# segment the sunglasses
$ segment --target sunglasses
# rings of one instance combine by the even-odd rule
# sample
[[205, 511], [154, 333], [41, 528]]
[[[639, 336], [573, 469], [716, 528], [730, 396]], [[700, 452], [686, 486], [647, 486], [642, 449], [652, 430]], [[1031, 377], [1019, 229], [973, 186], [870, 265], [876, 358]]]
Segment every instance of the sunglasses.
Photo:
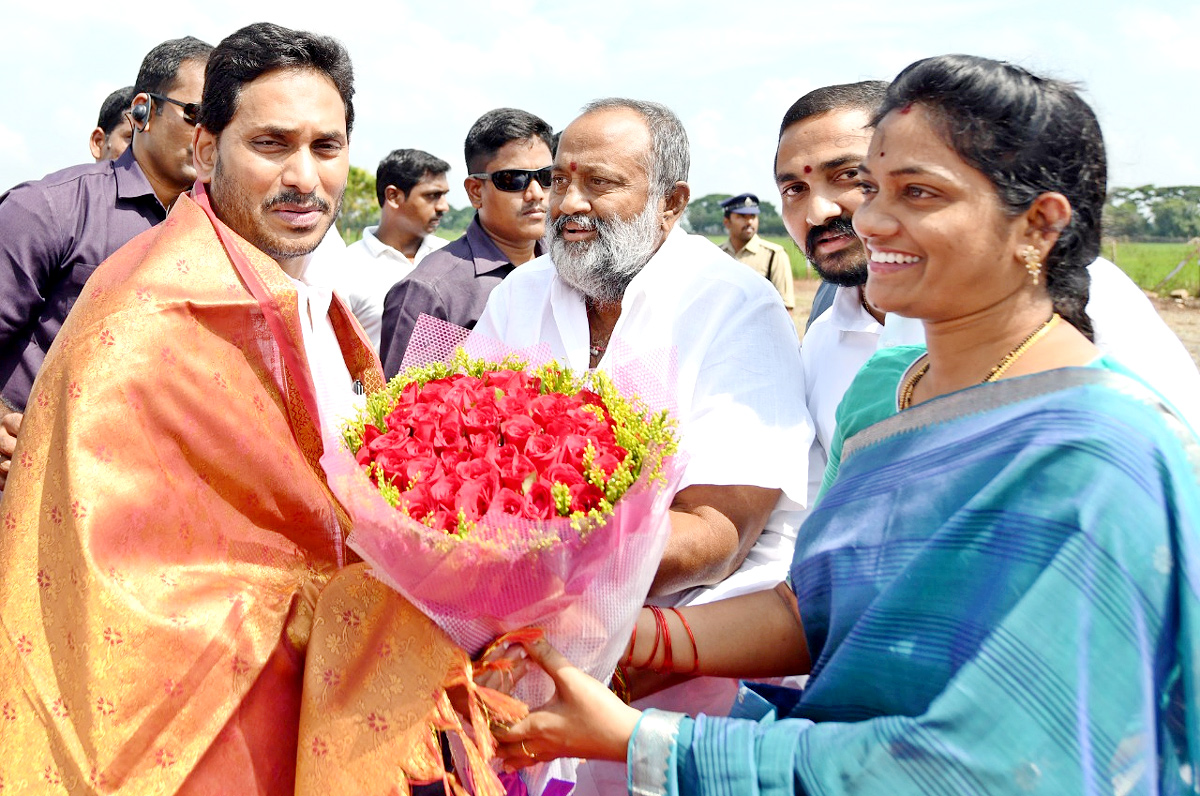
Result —
[[164, 95], [153, 93], [148, 93], [149, 96], [157, 100], [164, 101], [181, 107], [184, 121], [190, 125], [196, 125], [198, 120], [197, 117], [200, 110], [200, 104], [192, 102], [186, 103]]
[[489, 173], [478, 173], [468, 174], [469, 177], [482, 180], [490, 178], [493, 184], [498, 190], [506, 192], [524, 192], [529, 185], [531, 179], [535, 179], [544, 188], [550, 188], [552, 181], [552, 166], [547, 166], [539, 169], [504, 169]]

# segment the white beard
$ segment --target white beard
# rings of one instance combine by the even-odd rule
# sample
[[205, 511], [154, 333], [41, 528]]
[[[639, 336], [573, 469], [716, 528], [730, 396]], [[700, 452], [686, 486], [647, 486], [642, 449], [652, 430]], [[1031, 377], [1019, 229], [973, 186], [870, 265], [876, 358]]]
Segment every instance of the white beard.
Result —
[[[653, 255], [662, 242], [662, 232], [659, 220], [657, 198], [651, 197], [640, 214], [630, 220], [593, 218], [589, 216], [561, 216], [548, 224], [545, 241], [558, 274], [563, 281], [597, 303], [619, 303], [628, 285]], [[562, 227], [571, 222], [596, 230], [597, 235], [589, 241], [569, 242], [561, 239]]]

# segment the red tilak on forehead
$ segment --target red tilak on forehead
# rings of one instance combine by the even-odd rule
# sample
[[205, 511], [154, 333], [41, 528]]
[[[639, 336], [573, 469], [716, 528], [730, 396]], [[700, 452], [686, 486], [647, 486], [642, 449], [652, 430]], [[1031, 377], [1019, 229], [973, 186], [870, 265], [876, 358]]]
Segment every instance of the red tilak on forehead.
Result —
[[569, 165], [571, 171], [575, 171], [577, 170], [577, 166], [576, 162], [572, 161]]
[[810, 165], [805, 165], [804, 168], [804, 174], [808, 174], [812, 173], [813, 169]]

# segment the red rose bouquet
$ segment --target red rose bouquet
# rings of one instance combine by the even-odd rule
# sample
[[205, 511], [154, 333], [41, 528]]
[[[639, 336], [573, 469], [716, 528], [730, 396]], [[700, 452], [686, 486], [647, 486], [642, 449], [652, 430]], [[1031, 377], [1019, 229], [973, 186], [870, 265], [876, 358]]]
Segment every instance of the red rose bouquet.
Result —
[[[413, 602], [473, 656], [504, 632], [535, 625], [577, 665], [603, 681], [611, 675], [654, 576], [669, 530], [668, 511], [681, 470], [675, 459], [674, 421], [667, 405], [651, 411], [637, 396], [639, 382], [657, 398], [669, 393], [659, 382], [669, 368], [633, 363], [611, 378], [602, 372], [579, 375], [552, 362], [527, 364], [538, 356], [511, 357], [473, 335], [467, 342], [467, 350], [487, 350], [490, 361], [470, 358], [460, 350], [445, 360], [408, 368], [367, 401], [366, 410], [344, 430], [345, 450], [330, 450], [322, 459], [331, 488], [351, 514], [355, 527], [347, 543], [372, 565], [374, 574]], [[521, 681], [516, 695], [529, 704], [542, 704], [553, 692], [548, 678], [533, 676]]]
[[464, 537], [477, 529], [480, 519], [491, 525], [517, 519], [540, 521], [569, 516], [579, 531], [607, 522], [615, 503], [648, 467], [651, 480], [661, 477], [662, 458], [674, 448], [665, 411], [651, 416], [620, 395], [604, 373], [581, 378], [551, 362], [526, 374], [524, 362], [513, 360], [495, 364], [470, 359], [460, 352], [451, 364], [438, 363], [404, 372], [382, 392], [370, 397], [365, 415], [347, 429], [345, 442], [389, 505], [432, 528]]

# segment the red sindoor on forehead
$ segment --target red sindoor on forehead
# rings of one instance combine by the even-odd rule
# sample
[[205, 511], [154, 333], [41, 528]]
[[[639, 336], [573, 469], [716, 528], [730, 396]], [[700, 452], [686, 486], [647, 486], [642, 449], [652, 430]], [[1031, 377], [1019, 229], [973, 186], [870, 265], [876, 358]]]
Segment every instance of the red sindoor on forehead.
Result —
[[569, 165], [571, 171], [576, 171], [577, 169], [577, 163], [573, 161], [572, 160]]
[[804, 174], [808, 174], [812, 173], [813, 169], [810, 165], [805, 165], [804, 168]]

